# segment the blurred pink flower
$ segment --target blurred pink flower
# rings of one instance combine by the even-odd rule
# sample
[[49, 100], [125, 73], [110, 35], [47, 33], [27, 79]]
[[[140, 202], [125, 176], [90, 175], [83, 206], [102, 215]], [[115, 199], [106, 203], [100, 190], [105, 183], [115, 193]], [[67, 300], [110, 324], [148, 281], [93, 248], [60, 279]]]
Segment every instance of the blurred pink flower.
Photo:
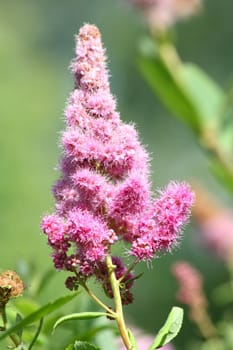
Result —
[[[155, 336], [152, 335], [147, 333], [141, 329], [134, 327], [130, 327], [130, 329], [135, 337], [137, 345], [139, 350], [148, 350], [149, 348], [152, 344], [154, 340]], [[170, 344], [168, 344], [160, 348], [162, 350], [175, 350], [175, 348]], [[125, 350], [125, 347], [121, 345], [121, 340], [119, 339], [117, 339], [117, 344], [118, 350]]]
[[185, 261], [179, 261], [172, 266], [172, 271], [179, 285], [179, 290], [177, 294], [177, 298], [181, 303], [189, 305], [192, 308], [202, 307], [206, 307], [207, 302], [203, 290], [203, 282], [202, 277], [198, 270]]
[[140, 10], [144, 16], [149, 26], [153, 30], [160, 31], [164, 31], [171, 26], [178, 20], [187, 18], [195, 14], [201, 8], [202, 0], [128, 0], [129, 2]]
[[177, 300], [189, 307], [189, 314], [190, 318], [195, 322], [201, 333], [206, 339], [211, 337], [216, 336], [216, 330], [214, 325], [208, 313], [207, 309], [208, 305], [206, 297], [204, 293], [203, 285], [203, 281], [201, 273], [189, 263], [185, 261], [179, 261], [172, 266], [172, 271], [179, 285], [179, 289], [177, 295]]
[[203, 188], [200, 185], [195, 187], [197, 198], [193, 211], [194, 219], [196, 219], [199, 229], [205, 244], [220, 258], [226, 261], [232, 258], [233, 250], [233, 211], [227, 208], [220, 204], [214, 196], [210, 194]]
[[201, 228], [202, 233], [204, 238], [210, 249], [216, 253], [221, 259], [226, 260], [232, 255], [233, 251], [233, 212], [222, 210], [219, 214], [208, 220], [202, 223]]

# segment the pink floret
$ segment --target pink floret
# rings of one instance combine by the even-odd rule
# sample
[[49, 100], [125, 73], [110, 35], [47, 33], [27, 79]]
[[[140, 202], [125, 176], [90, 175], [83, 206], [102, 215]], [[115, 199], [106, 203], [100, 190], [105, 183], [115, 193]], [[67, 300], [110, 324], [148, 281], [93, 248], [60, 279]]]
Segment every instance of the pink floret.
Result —
[[47, 215], [49, 216], [44, 216], [41, 225], [41, 227], [44, 233], [48, 236], [48, 240], [51, 245], [56, 245], [56, 243], [60, 242], [63, 240], [64, 234], [64, 223], [62, 219], [56, 215]]
[[160, 196], [156, 200], [152, 210], [154, 219], [156, 223], [157, 229], [157, 238], [160, 245], [159, 249], [169, 249], [172, 245], [176, 243], [178, 239], [183, 226], [187, 223], [191, 212], [190, 209], [193, 204], [194, 200], [194, 193], [190, 189], [188, 185], [184, 183], [179, 183], [171, 182], [166, 188], [165, 190], [160, 192]]

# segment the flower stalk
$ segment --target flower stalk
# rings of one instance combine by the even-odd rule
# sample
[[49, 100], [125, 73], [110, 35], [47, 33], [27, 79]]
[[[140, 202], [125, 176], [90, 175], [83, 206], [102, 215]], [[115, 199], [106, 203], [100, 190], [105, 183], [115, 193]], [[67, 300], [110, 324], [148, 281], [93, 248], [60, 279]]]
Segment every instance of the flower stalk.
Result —
[[115, 318], [117, 317], [116, 313], [101, 301], [87, 286], [86, 284], [82, 284], [83, 287], [92, 300], [95, 302], [101, 307], [107, 311], [110, 317]]
[[123, 341], [127, 350], [133, 350], [133, 346], [130, 341], [127, 330], [124, 318], [122, 303], [120, 291], [120, 281], [116, 279], [115, 273], [114, 271], [116, 267], [113, 264], [112, 259], [110, 255], [107, 255], [106, 260], [106, 264], [108, 269], [109, 275], [109, 280], [112, 288], [115, 306], [116, 312], [116, 319], [117, 325]]

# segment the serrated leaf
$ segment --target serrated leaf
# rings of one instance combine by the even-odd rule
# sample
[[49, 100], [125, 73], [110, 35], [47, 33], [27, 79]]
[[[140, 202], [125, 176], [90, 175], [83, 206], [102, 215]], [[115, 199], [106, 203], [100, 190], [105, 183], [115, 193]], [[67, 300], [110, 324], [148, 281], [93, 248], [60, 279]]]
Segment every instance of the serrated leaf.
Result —
[[68, 345], [65, 350], [101, 350], [101, 349], [87, 342], [79, 341], [77, 341], [73, 344]]
[[84, 320], [97, 318], [102, 316], [106, 316], [108, 315], [104, 312], [82, 312], [80, 313], [73, 313], [62, 317], [57, 320], [53, 327], [53, 331], [60, 325], [65, 322], [72, 320]]
[[179, 307], [173, 307], [170, 312], [166, 321], [162, 328], [159, 331], [154, 341], [148, 350], [152, 350], [157, 349], [165, 345], [171, 341], [172, 339], [176, 337], [179, 332], [182, 325], [183, 319], [183, 309]]
[[49, 314], [55, 311], [59, 308], [66, 304], [76, 297], [78, 293], [79, 292], [71, 294], [61, 297], [52, 302], [49, 303], [43, 306], [34, 312], [30, 314], [19, 322], [14, 325], [4, 332], [0, 334], [0, 340], [4, 339], [7, 336], [12, 333], [18, 332], [18, 331], [26, 326], [35, 322], [39, 320]]

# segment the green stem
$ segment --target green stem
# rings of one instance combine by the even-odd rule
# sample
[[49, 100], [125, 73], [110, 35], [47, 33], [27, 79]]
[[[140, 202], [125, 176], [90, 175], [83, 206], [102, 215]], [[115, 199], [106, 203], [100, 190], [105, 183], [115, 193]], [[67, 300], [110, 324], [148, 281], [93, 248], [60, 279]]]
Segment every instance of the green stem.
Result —
[[[3, 322], [3, 327], [1, 327], [1, 331], [2, 329], [3, 331], [7, 329], [7, 319], [6, 308], [6, 304], [2, 304], [4, 305], [1, 305], [0, 310], [1, 317]], [[21, 343], [20, 339], [19, 338], [16, 334], [13, 333], [9, 335], [10, 338], [15, 346], [16, 347], [20, 345]]]
[[138, 259], [136, 258], [132, 263], [124, 274], [120, 277], [118, 281], [119, 283], [120, 284], [125, 278], [134, 268], [137, 264], [138, 263]]
[[106, 262], [108, 270], [109, 275], [109, 279], [111, 286], [113, 294], [115, 304], [116, 312], [116, 317], [115, 317], [119, 331], [121, 335], [122, 339], [127, 350], [134, 350], [133, 346], [130, 341], [125, 323], [123, 312], [122, 303], [120, 293], [120, 285], [119, 280], [116, 279], [115, 273], [114, 271], [115, 267], [112, 262], [112, 258], [109, 254], [106, 258]]
[[92, 291], [88, 288], [86, 284], [82, 284], [82, 286], [86, 291], [91, 298], [93, 300], [100, 306], [106, 310], [111, 316], [111, 317], [116, 318], [116, 316], [117, 316], [115, 312], [102, 302]]
[[28, 348], [28, 350], [31, 350], [37, 339], [41, 331], [43, 323], [43, 318], [41, 318], [39, 324], [38, 328]]
[[7, 321], [6, 308], [6, 304], [2, 304], [4, 305], [1, 305], [0, 310], [1, 317], [3, 322], [3, 329], [5, 330], [7, 326]]

